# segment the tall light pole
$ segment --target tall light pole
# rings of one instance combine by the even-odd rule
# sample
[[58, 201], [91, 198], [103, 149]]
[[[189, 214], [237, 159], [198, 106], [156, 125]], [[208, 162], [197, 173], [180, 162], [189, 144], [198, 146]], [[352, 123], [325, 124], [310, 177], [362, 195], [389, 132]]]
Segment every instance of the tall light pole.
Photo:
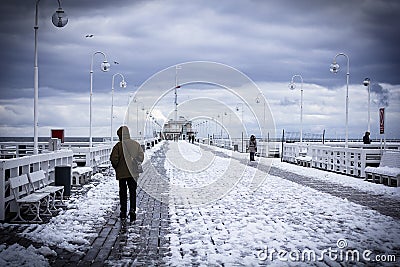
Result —
[[92, 98], [93, 92], [92, 94], [93, 88], [93, 60], [95, 55], [98, 54], [102, 54], [104, 59], [103, 58], [103, 62], [101, 64], [101, 70], [104, 72], [108, 72], [110, 68], [110, 65], [107, 60], [106, 56], [103, 52], [99, 51], [96, 51], [96, 52], [92, 54], [91, 60], [90, 77], [90, 108], [89, 115], [90, 119], [89, 132], [89, 147], [92, 147]]
[[[266, 118], [266, 104], [265, 99], [261, 92], [257, 95], [255, 102], [256, 101], [257, 105], [258, 104], [262, 101], [261, 100], [262, 97], [263, 103], [263, 126], [264, 130], [263, 134], [265, 134]], [[260, 94], [261, 95], [261, 99], [260, 96]]]
[[120, 87], [122, 88], [126, 88], [127, 84], [125, 80], [123, 75], [119, 73], [117, 73], [112, 76], [112, 89], [111, 94], [112, 92], [111, 103], [111, 118], [110, 122], [111, 122], [110, 132], [110, 136], [111, 144], [113, 141], [113, 108], [114, 88], [114, 82], [115, 76], [119, 75], [122, 79], [122, 81], [120, 83]]
[[350, 74], [349, 67], [349, 58], [346, 54], [342, 53], [339, 53], [334, 57], [333, 62], [330, 66], [330, 71], [333, 73], [337, 73], [339, 70], [339, 64], [337, 64], [336, 59], [339, 56], [345, 56], [347, 59], [347, 64], [346, 83], [346, 117], [345, 124], [346, 122], [345, 129], [345, 146], [347, 149], [348, 145], [348, 101], [349, 99], [348, 94], [349, 78]]
[[[243, 115], [244, 112], [243, 107], [243, 103], [238, 103], [236, 106], [236, 111], [239, 111], [239, 105], [241, 105], [241, 120], [242, 126], [244, 126]], [[243, 154], [244, 146], [243, 131], [241, 133], [241, 138], [242, 142], [241, 140], [242, 146], [242, 152]]]
[[[39, 4], [40, 0], [36, 0], [35, 13], [34, 37], [34, 148], [33, 152], [35, 155], [38, 154], [38, 86], [39, 82], [38, 81], [38, 51], [38, 38], [37, 36], [39, 27], [38, 24], [38, 14]], [[58, 0], [59, 7], [52, 17], [52, 21], [55, 27], [64, 27], [68, 22], [68, 18], [65, 13], [61, 7], [60, 0]]]
[[139, 102], [137, 98], [135, 97], [133, 100], [134, 103], [136, 103], [136, 125], [137, 131], [136, 135], [137, 133], [137, 137], [138, 139], [140, 135], [140, 141], [141, 139], [141, 132], [139, 130], [139, 104], [141, 103], [143, 108], [143, 102]]
[[301, 75], [297, 74], [292, 76], [291, 83], [290, 82], [289, 87], [292, 91], [293, 90], [296, 88], [296, 84], [294, 83], [294, 79], [295, 77], [299, 77], [301, 81], [301, 96], [300, 107], [301, 111], [300, 116], [300, 143], [302, 143], [303, 138], [303, 79]]
[[175, 68], [175, 88], [174, 92], [175, 96], [175, 100], [174, 104], [175, 104], [174, 116], [174, 120], [177, 121], [178, 119], [178, 106], [177, 93], [177, 89], [181, 87], [178, 84], [178, 70], [183, 68], [181, 66], [177, 65]]
[[367, 86], [368, 90], [368, 125], [367, 129], [369, 133], [370, 131], [370, 78], [365, 78], [363, 82], [364, 86]]

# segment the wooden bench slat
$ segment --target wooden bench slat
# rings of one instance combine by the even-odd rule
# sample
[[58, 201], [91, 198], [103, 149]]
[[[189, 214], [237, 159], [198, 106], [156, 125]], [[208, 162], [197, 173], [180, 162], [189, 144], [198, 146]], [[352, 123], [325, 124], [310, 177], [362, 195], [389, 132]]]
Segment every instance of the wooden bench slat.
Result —
[[21, 198], [18, 199], [17, 202], [24, 203], [32, 203], [37, 202], [49, 196], [49, 193], [37, 193], [33, 194], [30, 194]]

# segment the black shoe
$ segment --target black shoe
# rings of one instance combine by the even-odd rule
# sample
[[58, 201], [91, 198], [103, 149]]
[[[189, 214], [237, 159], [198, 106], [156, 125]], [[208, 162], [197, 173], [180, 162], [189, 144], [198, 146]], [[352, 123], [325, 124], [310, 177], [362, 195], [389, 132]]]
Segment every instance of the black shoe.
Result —
[[130, 222], [132, 222], [136, 220], [136, 213], [134, 212], [129, 212]]

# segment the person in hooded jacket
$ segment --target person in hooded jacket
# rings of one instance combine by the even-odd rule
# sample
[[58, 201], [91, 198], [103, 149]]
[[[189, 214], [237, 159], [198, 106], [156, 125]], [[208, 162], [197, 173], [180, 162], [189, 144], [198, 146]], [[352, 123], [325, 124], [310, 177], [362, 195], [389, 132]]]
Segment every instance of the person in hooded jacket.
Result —
[[251, 161], [255, 161], [254, 157], [256, 152], [257, 152], [257, 144], [256, 139], [254, 135], [251, 135], [249, 143], [250, 160]]
[[111, 163], [116, 173], [116, 178], [119, 184], [120, 210], [120, 218], [124, 221], [127, 217], [127, 187], [129, 188], [130, 200], [130, 207], [129, 214], [131, 222], [136, 220], [136, 197], [137, 181], [139, 174], [137, 171], [137, 165], [135, 161], [142, 163], [144, 159], [144, 154], [140, 144], [136, 141], [130, 138], [129, 128], [126, 126], [122, 126], [116, 131], [120, 141], [113, 147], [110, 157]]

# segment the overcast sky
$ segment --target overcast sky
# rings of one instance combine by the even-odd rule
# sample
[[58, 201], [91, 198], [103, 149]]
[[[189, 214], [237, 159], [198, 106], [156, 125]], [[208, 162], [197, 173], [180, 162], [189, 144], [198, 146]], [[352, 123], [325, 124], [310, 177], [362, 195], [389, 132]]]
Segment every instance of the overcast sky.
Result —
[[[110, 98], [112, 75], [118, 72], [123, 74], [129, 85], [125, 90], [118, 87], [120, 79], [116, 76], [115, 89], [115, 125], [122, 123], [129, 101], [133, 99], [133, 93], [147, 80], [166, 69], [171, 70], [170, 84], [165, 84], [165, 88], [152, 88], [152, 93], [160, 97], [175, 83], [174, 66], [193, 61], [207, 61], [220, 63], [237, 70], [254, 82], [264, 94], [278, 134], [284, 129], [290, 132], [299, 131], [300, 113], [300, 80], [296, 78], [297, 90], [289, 90], [288, 85], [293, 75], [300, 74], [304, 80], [304, 133], [321, 133], [325, 128], [327, 136], [344, 138], [345, 124], [346, 58], [340, 55], [336, 60], [341, 67], [338, 74], [330, 73], [329, 66], [337, 53], [342, 52], [350, 57], [349, 116], [349, 137], [361, 138], [367, 127], [367, 89], [361, 84], [365, 77], [371, 78], [371, 138], [379, 138], [379, 125], [378, 108], [386, 107], [386, 137], [400, 139], [400, 52], [399, 47], [400, 1], [358, 0], [326, 1], [322, 0], [274, 1], [238, 0], [196, 1], [70, 0], [61, 2], [70, 22], [62, 29], [52, 26], [51, 17], [59, 4], [54, 0], [42, 0], [39, 5], [38, 57], [39, 63], [39, 136], [49, 136], [50, 129], [64, 128], [67, 136], [89, 136], [89, 72], [93, 52], [103, 51], [112, 67], [108, 73], [102, 73], [99, 68], [102, 58], [98, 53], [94, 58], [93, 111], [93, 136], [110, 136]], [[3, 0], [1, 4], [0, 29], [1, 38], [0, 49], [2, 64], [0, 87], [0, 136], [33, 136], [33, 73], [35, 0]], [[220, 109], [195, 102], [191, 108], [199, 112], [207, 109], [206, 116], [222, 114]], [[209, 86], [199, 94], [210, 99], [220, 99], [221, 88]], [[170, 99], [169, 111], [154, 116], [159, 120], [168, 117], [174, 107], [171, 91], [164, 99]], [[178, 93], [180, 104], [189, 97], [183, 86]], [[177, 78], [190, 83], [182, 69]], [[226, 110], [235, 114], [233, 103], [226, 103]], [[197, 80], [193, 72], [191, 78]]]

